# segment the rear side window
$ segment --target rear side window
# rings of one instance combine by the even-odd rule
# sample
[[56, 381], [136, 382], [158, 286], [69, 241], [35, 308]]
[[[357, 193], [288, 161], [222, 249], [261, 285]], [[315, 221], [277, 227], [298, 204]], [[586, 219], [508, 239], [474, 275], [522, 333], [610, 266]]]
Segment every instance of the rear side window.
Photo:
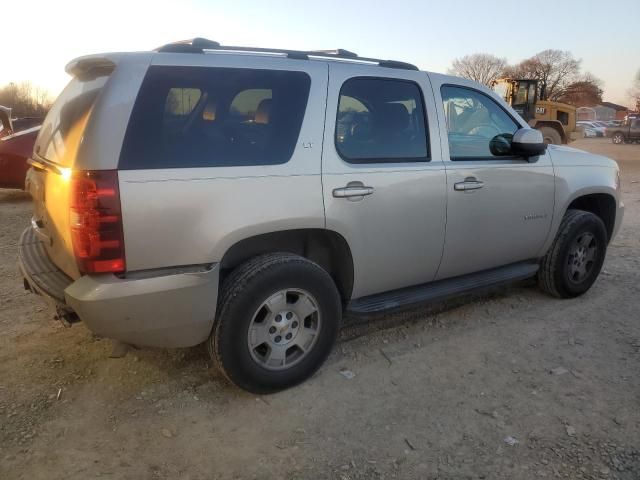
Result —
[[248, 69], [152, 66], [145, 77], [131, 116], [120, 159], [119, 169], [183, 168], [194, 167], [264, 165], [283, 164], [291, 158], [299, 135], [309, 94], [310, 78], [303, 72]]
[[165, 105], [165, 115], [171, 115], [182, 116], [189, 115], [193, 110], [201, 98], [202, 93], [199, 89], [187, 88], [171, 88], [168, 93]]
[[347, 80], [342, 87], [339, 100], [335, 137], [336, 148], [343, 159], [350, 163], [382, 163], [424, 161], [428, 161], [428, 147], [423, 102], [419, 85], [409, 81], [363, 77]]
[[73, 78], [57, 99], [46, 117], [39, 134], [38, 140], [35, 146], [35, 152], [41, 157], [66, 167], [72, 166], [88, 119], [94, 103], [109, 76], [100, 76], [87, 79]]
[[240, 92], [235, 96], [231, 104], [230, 113], [232, 115], [243, 117], [248, 121], [255, 119], [255, 115], [263, 101], [272, 99], [272, 89], [247, 89]]

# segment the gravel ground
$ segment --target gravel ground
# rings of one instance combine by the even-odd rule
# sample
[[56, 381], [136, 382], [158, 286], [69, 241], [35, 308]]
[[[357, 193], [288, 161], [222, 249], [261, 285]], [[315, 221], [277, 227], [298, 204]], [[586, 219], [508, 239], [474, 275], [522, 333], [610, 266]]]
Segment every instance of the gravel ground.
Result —
[[276, 395], [257, 397], [228, 386], [210, 365], [204, 348], [177, 350], [134, 349], [124, 358], [110, 359], [111, 342], [95, 337], [80, 324], [68, 329], [53, 320], [41, 299], [24, 291], [16, 268], [17, 240], [30, 215], [29, 197], [18, 191], [0, 191], [0, 451], [0, 479], [130, 479], [333, 478], [341, 480], [391, 478], [442, 479], [527, 479], [531, 478], [640, 479], [640, 248], [640, 145], [614, 145], [603, 139], [577, 141], [574, 146], [613, 157], [622, 165], [626, 216], [622, 230], [610, 247], [603, 272], [592, 290], [579, 299], [559, 301], [529, 286], [518, 287], [441, 311], [416, 311], [346, 328], [342, 340], [324, 367], [304, 385]]

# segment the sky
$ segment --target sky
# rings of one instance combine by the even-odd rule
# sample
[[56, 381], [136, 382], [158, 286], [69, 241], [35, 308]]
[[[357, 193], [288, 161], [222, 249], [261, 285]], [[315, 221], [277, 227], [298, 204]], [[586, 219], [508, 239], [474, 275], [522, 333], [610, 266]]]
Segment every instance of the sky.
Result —
[[75, 57], [99, 52], [149, 50], [169, 42], [198, 36], [213, 39], [222, 44], [297, 49], [324, 49], [343, 48], [365, 56], [407, 61], [424, 70], [446, 73], [453, 59], [476, 52], [490, 53], [516, 63], [546, 49], [570, 50], [582, 63], [582, 68], [603, 80], [604, 100], [633, 106], [627, 93], [640, 66], [640, 43], [636, 33], [640, 18], [640, 0], [615, 0], [615, 8], [607, 8], [602, 0], [524, 1], [502, 0], [399, 0], [379, 2], [372, 0], [319, 0], [314, 2], [269, 0], [184, 0], [180, 1], [112, 0], [108, 2], [89, 0], [6, 0], [2, 7], [2, 38], [11, 45], [2, 47], [0, 58], [0, 84], [24, 81], [48, 89], [55, 97], [69, 80], [63, 66]]

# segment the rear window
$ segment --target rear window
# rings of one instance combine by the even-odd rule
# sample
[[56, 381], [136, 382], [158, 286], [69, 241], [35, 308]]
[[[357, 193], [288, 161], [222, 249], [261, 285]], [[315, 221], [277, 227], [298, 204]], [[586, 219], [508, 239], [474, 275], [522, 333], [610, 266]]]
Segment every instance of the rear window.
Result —
[[38, 140], [35, 146], [35, 151], [39, 156], [63, 166], [72, 166], [87, 121], [94, 103], [109, 76], [100, 76], [88, 79], [73, 78], [57, 99], [45, 119], [39, 134]]
[[303, 72], [249, 69], [151, 66], [147, 73], [134, 107], [125, 137], [119, 165], [119, 169], [142, 169], [283, 164], [291, 158], [300, 132], [310, 89], [310, 77]]

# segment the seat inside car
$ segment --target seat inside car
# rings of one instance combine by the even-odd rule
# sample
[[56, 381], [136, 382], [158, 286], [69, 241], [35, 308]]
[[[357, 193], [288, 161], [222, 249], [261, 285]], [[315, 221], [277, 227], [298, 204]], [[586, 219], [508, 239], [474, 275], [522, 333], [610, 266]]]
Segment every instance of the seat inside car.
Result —
[[272, 103], [272, 99], [263, 99], [259, 104], [256, 110], [254, 118], [254, 123], [258, 124], [265, 125], [269, 124], [270, 122]]

